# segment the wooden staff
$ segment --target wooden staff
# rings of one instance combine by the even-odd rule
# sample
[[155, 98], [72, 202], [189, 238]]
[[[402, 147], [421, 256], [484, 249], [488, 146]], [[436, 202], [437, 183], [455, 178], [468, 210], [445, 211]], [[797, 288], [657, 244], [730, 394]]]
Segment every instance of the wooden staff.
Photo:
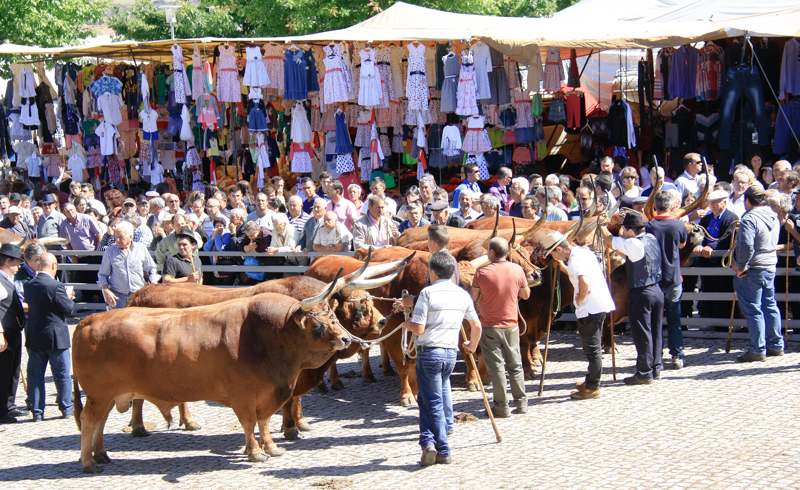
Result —
[[[190, 262], [192, 267], [193, 273], [197, 273], [196, 268], [194, 262], [194, 250], [190, 256]], [[200, 277], [198, 276], [196, 283], [200, 284]]]
[[784, 338], [784, 349], [786, 348], [786, 344], [788, 344], [788, 328], [789, 296], [789, 264], [790, 258], [789, 253], [791, 241], [791, 237], [787, 232], [786, 257], [786, 265], [785, 288], [785, 292], [786, 296], [785, 301], [785, 317]]
[[[468, 353], [467, 356], [474, 371], [478, 377], [478, 382], [484, 401], [487, 413], [489, 417], [498, 443], [502, 442], [503, 439], [499, 431], [484, 388], [473, 354]], [[467, 339], [466, 333], [462, 324], [461, 331], [464, 339]]]
[[553, 268], [553, 272], [551, 288], [551, 300], [548, 306], [549, 312], [549, 317], [546, 332], [546, 337], [545, 350], [543, 355], [542, 366], [538, 396], [542, 396], [545, 376], [546, 364], [549, 347], [549, 341], [552, 321], [553, 319], [553, 308], [552, 306], [555, 295], [556, 281], [557, 274], [560, 274], [559, 266], [556, 261], [552, 261], [551, 265]]
[[[612, 372], [613, 380], [617, 381], [616, 364], [616, 353], [614, 331], [614, 325], [613, 312], [608, 312], [607, 317], [609, 323], [611, 338], [612, 367]], [[608, 286], [611, 291], [610, 278], [611, 271], [610, 268], [610, 254], [606, 254], [606, 265], [607, 273], [606, 277]]]
[[734, 296], [731, 309], [730, 322], [728, 332], [727, 340], [725, 349], [726, 353], [729, 353], [731, 349], [732, 334], [734, 314], [735, 310], [737, 295], [734, 289]]

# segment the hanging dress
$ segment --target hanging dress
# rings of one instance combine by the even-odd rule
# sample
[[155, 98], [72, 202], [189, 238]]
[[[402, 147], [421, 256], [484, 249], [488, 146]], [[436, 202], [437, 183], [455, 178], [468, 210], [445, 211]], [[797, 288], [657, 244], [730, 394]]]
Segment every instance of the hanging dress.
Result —
[[[408, 45], [409, 56], [408, 59], [408, 71], [405, 91], [408, 102], [408, 110], [410, 114], [413, 111], [428, 112], [429, 89], [427, 84], [425, 50], [426, 46], [422, 44], [416, 45], [412, 43]], [[407, 121], [417, 119], [413, 114], [410, 118], [407, 114]]]
[[306, 64], [308, 68], [306, 71], [307, 79], [307, 92], [319, 92], [320, 88], [319, 83], [317, 72], [316, 62], [312, 48], [305, 51], [305, 56]]
[[247, 118], [249, 131], [256, 132], [265, 131], [269, 131], [268, 120], [265, 104], [261, 98], [250, 98], [248, 104], [248, 114]]
[[492, 150], [492, 145], [485, 127], [485, 117], [476, 115], [467, 119], [467, 130], [462, 145], [462, 151], [470, 153], [482, 153]]
[[345, 43], [340, 43], [337, 45], [339, 53], [341, 57], [342, 72], [347, 94], [347, 100], [351, 100], [357, 98], [357, 95], [354, 90], [354, 80], [349, 50]]
[[376, 65], [376, 51], [370, 48], [359, 51], [361, 59], [359, 92], [358, 103], [362, 106], [377, 106], [381, 101], [381, 86], [378, 71]]
[[206, 85], [206, 81], [204, 73], [204, 64], [199, 49], [196, 45], [193, 50], [192, 59], [192, 99], [197, 100], [204, 92]]
[[181, 118], [182, 122], [180, 133], [180, 139], [186, 141], [194, 141], [194, 134], [192, 130], [190, 122], [192, 117], [185, 103], [182, 108]]
[[457, 90], [459, 83], [460, 68], [461, 56], [451, 52], [442, 58], [444, 75], [444, 80], [442, 84], [441, 95], [441, 102], [440, 111], [444, 113], [451, 113], [455, 112], [457, 105]]
[[457, 105], [455, 111], [457, 115], [470, 116], [478, 113], [476, 90], [474, 61], [471, 52], [462, 51], [460, 72], [457, 89]]
[[559, 48], [548, 48], [545, 64], [544, 73], [544, 80], [543, 89], [552, 92], [556, 92], [561, 90], [561, 83], [565, 77], [564, 71]]
[[343, 113], [340, 112], [335, 114], [336, 124], [336, 143], [334, 153], [339, 154], [351, 154], [354, 150], [345, 118]]
[[266, 85], [268, 89], [272, 89], [275, 95], [281, 95], [284, 91], [284, 79], [283, 52], [280, 46], [271, 44], [265, 44], [263, 61], [269, 82]]
[[260, 188], [265, 185], [265, 170], [270, 167], [269, 155], [265, 141], [264, 133], [256, 133], [257, 139], [257, 187]]
[[358, 117], [358, 127], [355, 140], [354, 145], [358, 147], [365, 147], [369, 146], [371, 137], [372, 115], [372, 110], [360, 110]]
[[234, 46], [219, 46], [220, 53], [219, 62], [219, 72], [217, 80], [217, 97], [220, 102], [241, 102], [242, 99], [237, 68]]
[[338, 44], [332, 47], [326, 45], [323, 49], [326, 55], [323, 61], [325, 68], [322, 103], [325, 104], [332, 104], [340, 102], [345, 102], [349, 100], [348, 92], [345, 77], [343, 60], [340, 48]]
[[489, 79], [489, 74], [492, 70], [491, 57], [490, 49], [488, 45], [478, 40], [471, 48], [471, 53], [473, 57], [474, 71], [474, 76], [476, 88], [476, 99], [481, 100], [490, 99], [492, 94]]
[[182, 48], [179, 45], [175, 44], [170, 48], [173, 54], [173, 89], [175, 93], [175, 99], [176, 103], [186, 104], [192, 93], [188, 78], [185, 72], [184, 59], [182, 52]]
[[399, 99], [405, 96], [403, 73], [401, 64], [403, 56], [404, 49], [396, 46], [392, 46], [389, 48], [390, 52], [390, 64], [392, 75], [392, 82], [394, 99]]
[[383, 47], [376, 50], [376, 65], [379, 73], [381, 88], [381, 100], [377, 107], [388, 110], [390, 101], [395, 99], [392, 74], [391, 61], [391, 51], [387, 48]]
[[511, 91], [513, 95], [517, 116], [515, 128], [533, 128], [535, 124], [532, 112], [532, 103], [529, 90], [515, 89]]
[[490, 48], [490, 58], [492, 69], [491, 73], [489, 73], [489, 77], [491, 96], [488, 102], [489, 104], [498, 105], [510, 104], [510, 90], [503, 60], [503, 54], [494, 48]]
[[299, 49], [293, 50], [288, 48], [284, 53], [284, 79], [285, 83], [284, 92], [284, 98], [288, 100], [304, 100], [308, 98], [307, 81], [306, 67], [307, 65], [304, 51]]
[[27, 68], [23, 68], [20, 75], [19, 90], [19, 95], [21, 99], [21, 106], [19, 122], [25, 130], [37, 130], [40, 123], [39, 113], [36, 101], [36, 91], [32, 72]]
[[305, 110], [304, 105], [300, 102], [296, 102], [291, 115], [291, 138], [292, 142], [290, 150], [291, 171], [297, 173], [309, 173], [313, 171], [312, 160], [314, 156], [313, 150], [311, 146], [313, 135]]
[[259, 46], [250, 46], [245, 48], [246, 56], [247, 60], [243, 80], [243, 85], [250, 86], [265, 86], [269, 85], [270, 80], [263, 62], [261, 50]]

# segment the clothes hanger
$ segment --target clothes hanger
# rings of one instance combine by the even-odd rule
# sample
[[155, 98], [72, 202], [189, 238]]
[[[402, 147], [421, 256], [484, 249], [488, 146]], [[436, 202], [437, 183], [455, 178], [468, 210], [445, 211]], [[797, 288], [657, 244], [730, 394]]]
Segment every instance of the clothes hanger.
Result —
[[295, 44], [291, 44], [288, 49], [292, 51], [296, 51], [301, 50]]
[[309, 49], [311, 47], [307, 44], [303, 44], [301, 47], [304, 51]]

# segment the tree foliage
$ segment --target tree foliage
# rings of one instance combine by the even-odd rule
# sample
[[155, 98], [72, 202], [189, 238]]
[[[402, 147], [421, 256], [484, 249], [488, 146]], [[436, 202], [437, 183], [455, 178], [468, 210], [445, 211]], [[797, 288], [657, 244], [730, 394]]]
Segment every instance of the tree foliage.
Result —
[[0, 42], [6, 41], [17, 44], [53, 47], [74, 44], [94, 34], [90, 24], [100, 21], [108, 7], [108, 0], [3, 0], [0, 4]]
[[[215, 37], [239, 37], [243, 35], [241, 19], [234, 15], [233, 8], [223, 4], [228, 2], [220, 2], [220, 5], [196, 5], [183, 0], [175, 4], [180, 6], [177, 11], [174, 26], [176, 38]], [[140, 41], [148, 41], [171, 38], [170, 25], [166, 22], [164, 10], [159, 10], [151, 0], [137, 0], [132, 8], [116, 7], [108, 26], [116, 32], [117, 38]]]

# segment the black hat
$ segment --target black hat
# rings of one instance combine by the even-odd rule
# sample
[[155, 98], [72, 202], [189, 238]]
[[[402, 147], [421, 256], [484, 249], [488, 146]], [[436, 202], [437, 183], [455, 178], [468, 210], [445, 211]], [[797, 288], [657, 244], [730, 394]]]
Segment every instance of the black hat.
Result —
[[187, 228], [184, 228], [175, 234], [178, 239], [182, 238], [186, 238], [190, 240], [194, 245], [197, 245], [197, 240], [195, 236], [193, 231]]
[[14, 201], [20, 201], [21, 199], [21, 198], [20, 194], [15, 192], [16, 193], [11, 193], [9, 197], [9, 201], [13, 202]]
[[641, 214], [637, 212], [628, 212], [625, 217], [621, 225], [627, 228], [638, 228], [644, 226], [644, 222]]
[[40, 203], [41, 204], [46, 204], [57, 203], [57, 201], [54, 196], [50, 193], [46, 193], [43, 197]]
[[11, 243], [7, 243], [0, 246], [0, 255], [2, 255], [20, 260], [22, 260], [22, 252], [21, 248], [17, 245]]

